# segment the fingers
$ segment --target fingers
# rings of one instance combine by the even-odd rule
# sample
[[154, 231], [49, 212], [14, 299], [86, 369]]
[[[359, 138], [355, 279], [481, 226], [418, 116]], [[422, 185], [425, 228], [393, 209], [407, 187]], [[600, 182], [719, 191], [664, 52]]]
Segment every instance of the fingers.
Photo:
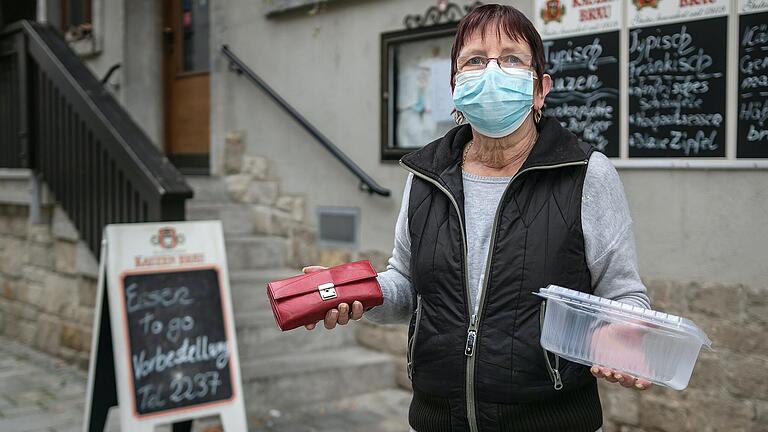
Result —
[[[338, 323], [338, 325], [347, 325], [350, 320], [360, 320], [364, 312], [363, 304], [359, 301], [354, 301], [351, 307], [346, 303], [340, 303], [336, 308], [328, 310], [323, 320], [325, 329], [334, 329]], [[307, 330], [313, 330], [316, 326], [317, 323], [304, 325]]]
[[351, 318], [354, 320], [360, 320], [362, 317], [364, 311], [363, 304], [359, 301], [354, 301], [352, 307], [352, 314]]
[[309, 273], [317, 272], [322, 270], [327, 269], [327, 267], [319, 266], [308, 266], [302, 268], [302, 272], [306, 274]]
[[638, 390], [644, 390], [648, 388], [652, 385], [649, 381], [607, 368], [596, 366], [598, 365], [593, 365], [590, 371], [592, 375], [599, 379], [604, 379], [609, 382], [614, 383], [618, 383], [626, 388], [634, 388]]
[[324, 324], [325, 328], [330, 330], [335, 328], [338, 321], [339, 313], [338, 309], [335, 308], [328, 311], [326, 315], [324, 320]]
[[638, 390], [645, 390], [652, 386], [652, 383], [646, 380], [645, 380], [638, 378], [635, 384], [635, 388]]
[[349, 305], [345, 303], [342, 303], [337, 307], [338, 311], [338, 324], [342, 325], [346, 325], [349, 321], [350, 317], [350, 309]]

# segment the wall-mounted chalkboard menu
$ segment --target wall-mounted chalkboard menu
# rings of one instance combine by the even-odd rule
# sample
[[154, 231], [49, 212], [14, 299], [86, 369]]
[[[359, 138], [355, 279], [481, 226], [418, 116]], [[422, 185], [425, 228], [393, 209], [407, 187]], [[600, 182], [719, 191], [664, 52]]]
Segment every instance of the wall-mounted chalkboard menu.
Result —
[[143, 415], [230, 399], [233, 394], [228, 345], [218, 273], [214, 268], [191, 270], [129, 274], [123, 278], [123, 295], [129, 352], [128, 352], [136, 414]]
[[717, 18], [671, 24], [655, 27], [629, 29], [629, 157], [724, 157], [726, 140], [726, 77], [727, 55], [727, 16]]
[[768, 158], [768, 12], [740, 16], [739, 23], [739, 70], [737, 111], [738, 115], [737, 140], [737, 158]]
[[544, 41], [545, 59], [547, 63], [546, 72], [551, 75], [553, 82], [552, 89], [546, 99], [546, 113], [558, 119], [567, 128], [585, 142], [591, 144], [610, 157], [619, 157], [619, 31], [549, 40]]

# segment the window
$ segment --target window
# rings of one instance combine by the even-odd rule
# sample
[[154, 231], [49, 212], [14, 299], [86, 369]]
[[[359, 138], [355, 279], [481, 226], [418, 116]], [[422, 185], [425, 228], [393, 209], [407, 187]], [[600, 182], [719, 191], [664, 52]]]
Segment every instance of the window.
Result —
[[60, 0], [60, 29], [66, 35], [68, 40], [79, 40], [90, 36], [92, 31], [92, 7], [91, 0]]

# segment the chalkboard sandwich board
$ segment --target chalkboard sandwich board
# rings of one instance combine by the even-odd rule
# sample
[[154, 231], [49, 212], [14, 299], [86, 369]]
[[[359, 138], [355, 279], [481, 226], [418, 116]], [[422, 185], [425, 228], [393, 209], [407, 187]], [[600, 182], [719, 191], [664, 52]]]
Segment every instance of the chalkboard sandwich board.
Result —
[[159, 425], [186, 422], [197, 417], [220, 416], [224, 432], [239, 432], [247, 429], [222, 227], [219, 221], [198, 221], [108, 225], [103, 236], [95, 317], [84, 426], [84, 432], [102, 432], [110, 406], [119, 405], [121, 430], [135, 432], [151, 432]]

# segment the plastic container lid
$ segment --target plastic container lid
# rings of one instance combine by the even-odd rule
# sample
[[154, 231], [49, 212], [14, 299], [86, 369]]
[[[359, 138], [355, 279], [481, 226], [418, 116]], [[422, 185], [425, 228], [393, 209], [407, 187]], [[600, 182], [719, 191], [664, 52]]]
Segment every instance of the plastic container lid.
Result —
[[535, 295], [549, 299], [587, 308], [614, 315], [625, 317], [629, 323], [637, 325], [645, 325], [662, 327], [674, 331], [682, 332], [697, 338], [703, 346], [711, 349], [711, 341], [704, 332], [689, 319], [682, 317], [636, 306], [573, 290], [550, 284], [547, 288], [541, 288]]

